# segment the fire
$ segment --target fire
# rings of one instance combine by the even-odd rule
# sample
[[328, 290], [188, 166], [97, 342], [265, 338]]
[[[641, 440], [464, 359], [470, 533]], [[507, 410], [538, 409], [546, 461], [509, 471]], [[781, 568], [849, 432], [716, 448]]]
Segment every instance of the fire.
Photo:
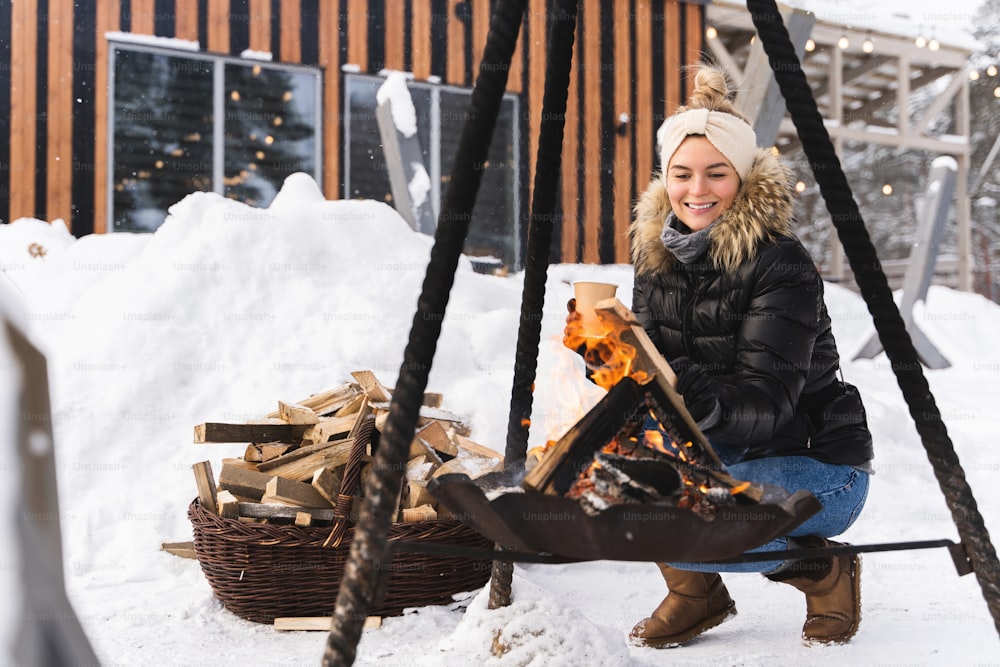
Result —
[[567, 347], [574, 350], [582, 349], [585, 362], [591, 372], [591, 380], [607, 391], [625, 377], [631, 377], [637, 382], [643, 385], [648, 379], [648, 374], [644, 371], [633, 368], [637, 353], [634, 346], [622, 340], [621, 335], [628, 327], [615, 324], [598, 312], [598, 317], [603, 328], [595, 335], [585, 335], [581, 319], [571, 320], [567, 323], [563, 343]]

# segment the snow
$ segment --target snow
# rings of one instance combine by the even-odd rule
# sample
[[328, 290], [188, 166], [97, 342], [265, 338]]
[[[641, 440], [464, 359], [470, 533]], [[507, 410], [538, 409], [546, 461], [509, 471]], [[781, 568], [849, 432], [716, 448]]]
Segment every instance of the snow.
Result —
[[109, 31], [104, 33], [104, 37], [110, 41], [122, 42], [173, 49], [177, 49], [197, 52], [201, 50], [201, 46], [197, 40], [187, 40], [178, 38], [149, 35], [127, 32]]
[[[192, 538], [185, 508], [196, 493], [191, 464], [208, 459], [217, 473], [222, 458], [241, 455], [242, 445], [192, 445], [192, 426], [205, 421], [244, 421], [261, 417], [283, 400], [295, 400], [344, 383], [352, 370], [372, 369], [388, 387], [395, 383], [433, 240], [415, 232], [386, 204], [368, 201], [325, 201], [313, 179], [298, 173], [289, 178], [268, 210], [254, 209], [210, 193], [193, 193], [171, 208], [168, 220], [154, 234], [109, 234], [73, 240], [62, 226], [24, 219], [0, 227], [1, 298], [48, 355], [68, 593], [103, 664], [303, 665], [319, 662], [326, 638], [323, 633], [281, 632], [237, 618], [216, 601], [197, 563], [161, 552], [160, 543]], [[845, 647], [804, 647], [799, 638], [805, 605], [798, 591], [755, 575], [725, 576], [741, 614], [686, 646], [666, 653], [628, 646], [627, 633], [666, 593], [655, 567], [647, 563], [611, 562], [516, 566], [512, 607], [488, 610], [488, 589], [474, 591], [451, 606], [419, 608], [364, 632], [358, 648], [358, 665], [726, 665], [969, 664], [996, 661], [998, 637], [975, 577], [958, 577], [944, 549], [864, 555], [864, 619], [857, 637]], [[868, 508], [844, 539], [857, 544], [958, 537], [886, 358], [850, 361], [873, 331], [867, 308], [856, 294], [831, 283], [826, 293], [848, 380], [861, 387], [878, 451]], [[933, 286], [914, 318], [953, 366], [926, 374], [988, 528], [999, 536], [1000, 405], [1000, 308], [976, 295]], [[470, 422], [476, 442], [503, 451], [523, 275], [502, 277], [477, 274], [461, 261], [427, 388], [444, 394], [443, 408]], [[579, 359], [560, 344], [566, 304], [576, 279], [617, 283], [619, 297], [629, 305], [632, 273], [629, 266], [556, 265], [549, 269], [530, 444], [559, 435], [599, 398], [601, 391], [583, 379]], [[14, 531], [7, 521], [0, 523], [0, 584], [15, 585]], [[13, 376], [0, 371], [0, 409], [10, 404]], [[14, 619], [0, 612], [0, 641], [12, 636]], [[0, 488], [9, 493], [12, 468], [0, 466]], [[43, 257], [27, 254], [31, 242], [46, 248]]]
[[240, 54], [240, 58], [264, 61], [273, 61], [273, 53], [269, 51], [256, 50], [252, 49], [245, 49]]
[[408, 184], [408, 189], [413, 209], [419, 209], [426, 201], [431, 188], [431, 178], [421, 162], [413, 162], [411, 165], [413, 175]]
[[407, 75], [397, 71], [389, 71], [385, 80], [380, 86], [376, 94], [376, 99], [379, 106], [389, 102], [394, 126], [404, 137], [411, 137], [415, 135], [417, 130], [416, 112], [407, 85]]

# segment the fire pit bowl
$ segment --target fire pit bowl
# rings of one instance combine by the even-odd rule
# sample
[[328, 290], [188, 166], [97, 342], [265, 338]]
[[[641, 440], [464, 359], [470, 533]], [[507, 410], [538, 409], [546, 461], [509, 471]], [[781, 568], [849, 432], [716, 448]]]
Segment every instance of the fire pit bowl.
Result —
[[[474, 530], [507, 549], [551, 554], [573, 560], [611, 560], [657, 562], [704, 562], [730, 559], [784, 535], [821, 510], [822, 506], [811, 493], [802, 490], [792, 494], [778, 487], [767, 486], [760, 503], [726, 505], [718, 508], [713, 517], [704, 517], [692, 511], [667, 504], [616, 504], [595, 515], [589, 515], [576, 500], [555, 495], [520, 491], [517, 477], [508, 473], [492, 473], [473, 480], [463, 474], [441, 475], [428, 486], [439, 503]], [[490, 500], [486, 492], [500, 493]]]

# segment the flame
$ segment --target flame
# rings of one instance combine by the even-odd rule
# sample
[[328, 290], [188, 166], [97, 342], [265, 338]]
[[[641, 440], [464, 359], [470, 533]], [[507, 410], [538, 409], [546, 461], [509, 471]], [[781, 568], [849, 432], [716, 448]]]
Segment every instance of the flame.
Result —
[[730, 494], [735, 495], [741, 493], [751, 486], [751, 482], [744, 482], [730, 489]]
[[603, 328], [595, 335], [586, 335], [581, 318], [568, 320], [564, 335], [563, 344], [568, 348], [574, 350], [584, 349], [583, 356], [586, 364], [591, 371], [591, 380], [607, 391], [625, 377], [631, 377], [641, 384], [648, 380], [648, 372], [633, 368], [637, 353], [635, 347], [621, 340], [621, 334], [629, 329], [627, 325], [617, 324], [598, 311], [598, 318]]

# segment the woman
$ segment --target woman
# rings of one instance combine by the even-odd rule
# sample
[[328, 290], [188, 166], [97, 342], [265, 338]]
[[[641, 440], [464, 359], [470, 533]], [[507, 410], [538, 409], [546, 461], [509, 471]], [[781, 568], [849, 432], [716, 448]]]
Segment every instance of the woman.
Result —
[[[695, 89], [686, 107], [680, 107], [658, 132], [663, 170], [640, 196], [630, 234], [635, 277], [632, 307], [652, 340], [678, 375], [678, 392], [734, 478], [813, 492], [824, 508], [788, 536], [763, 546], [761, 550], [820, 547], [849, 527], [858, 516], [867, 495], [872, 447], [860, 396], [838, 377], [839, 359], [823, 297], [823, 283], [809, 255], [791, 231], [793, 195], [789, 173], [769, 150], [757, 149], [755, 133], [731, 103], [724, 76], [716, 69], [702, 66], [694, 77]], [[670, 592], [662, 603], [630, 632], [630, 640], [637, 645], [657, 647], [678, 646], [737, 613], [718, 571], [757, 571], [805, 592], [808, 610], [802, 637], [809, 642], [846, 643], [856, 632], [860, 616], [860, 562], [856, 555], [818, 556], [812, 559], [732, 565], [658, 564]]]

